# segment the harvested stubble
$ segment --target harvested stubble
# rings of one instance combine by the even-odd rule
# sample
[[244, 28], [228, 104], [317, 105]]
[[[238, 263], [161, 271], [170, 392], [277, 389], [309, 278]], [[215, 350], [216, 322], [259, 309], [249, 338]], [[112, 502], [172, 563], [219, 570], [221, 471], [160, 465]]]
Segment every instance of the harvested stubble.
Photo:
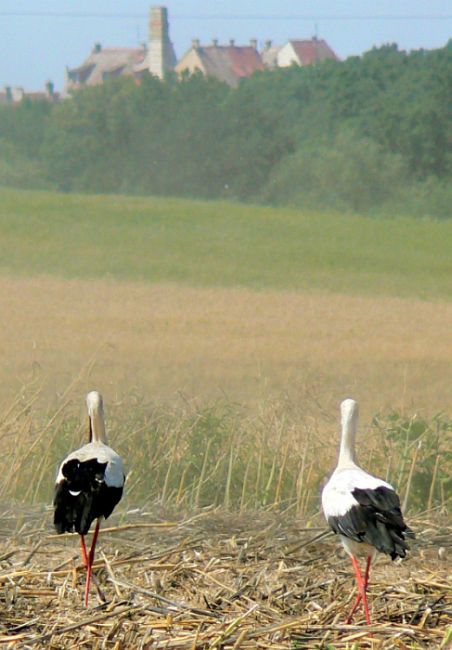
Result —
[[341, 624], [354, 596], [352, 571], [335, 538], [327, 532], [320, 518], [316, 527], [274, 512], [247, 513], [240, 516], [208, 508], [185, 520], [173, 513], [136, 511], [127, 515], [128, 525], [115, 525], [125, 513], [113, 515], [111, 528], [102, 531], [99, 555], [95, 563], [99, 594], [92, 594], [90, 610], [82, 606], [84, 571], [80, 560], [78, 536], [52, 534], [50, 511], [4, 508], [0, 564], [1, 623], [0, 642], [8, 647], [40, 648], [171, 648], [175, 649], [316, 648], [447, 648], [452, 634], [452, 578], [450, 564], [437, 556], [440, 545], [452, 553], [452, 528], [444, 515], [432, 514], [411, 522], [418, 535], [410, 560], [395, 566], [384, 558], [377, 562], [370, 591], [375, 625], [366, 629], [360, 616], [353, 627]]

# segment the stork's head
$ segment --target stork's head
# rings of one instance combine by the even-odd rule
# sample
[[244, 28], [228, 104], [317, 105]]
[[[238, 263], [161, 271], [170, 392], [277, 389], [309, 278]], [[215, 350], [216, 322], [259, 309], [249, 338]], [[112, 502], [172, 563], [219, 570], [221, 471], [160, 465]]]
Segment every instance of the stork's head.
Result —
[[354, 399], [348, 398], [341, 402], [340, 406], [341, 410], [342, 422], [346, 421], [348, 422], [357, 418], [359, 414], [359, 407], [357, 402]]
[[87, 394], [86, 401], [88, 410], [88, 414], [92, 417], [97, 413], [103, 411], [103, 402], [102, 395], [97, 391], [93, 390]]
[[90, 442], [93, 441], [102, 442], [107, 444], [107, 439], [106, 435], [104, 419], [103, 400], [101, 394], [97, 391], [92, 391], [87, 394], [86, 400], [89, 418], [89, 436]]

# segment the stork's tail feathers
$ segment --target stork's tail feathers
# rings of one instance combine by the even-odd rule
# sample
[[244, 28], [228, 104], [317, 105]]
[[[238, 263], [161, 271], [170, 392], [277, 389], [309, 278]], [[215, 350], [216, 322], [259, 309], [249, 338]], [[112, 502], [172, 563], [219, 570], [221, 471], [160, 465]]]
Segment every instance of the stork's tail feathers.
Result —
[[354, 498], [358, 501], [363, 517], [366, 521], [366, 536], [368, 541], [380, 551], [390, 555], [393, 560], [399, 557], [404, 558], [409, 548], [406, 538], [414, 538], [414, 533], [406, 525], [401, 511], [399, 498], [394, 490], [381, 486], [373, 490], [354, 488], [353, 493]]
[[104, 481], [104, 474], [107, 463], [102, 463], [95, 459], [82, 462], [76, 459], [70, 459], [63, 467], [63, 478], [56, 486], [54, 500], [55, 509], [54, 516], [54, 525], [58, 533], [69, 532], [76, 532], [82, 535], [87, 534], [93, 520], [102, 517], [107, 519], [122, 496], [123, 488], [107, 486]]

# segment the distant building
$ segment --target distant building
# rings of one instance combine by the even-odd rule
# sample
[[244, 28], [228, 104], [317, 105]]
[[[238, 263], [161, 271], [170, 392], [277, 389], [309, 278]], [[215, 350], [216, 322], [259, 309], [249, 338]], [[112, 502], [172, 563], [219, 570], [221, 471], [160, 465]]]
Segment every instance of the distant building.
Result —
[[177, 62], [173, 46], [169, 37], [169, 28], [167, 8], [160, 6], [158, 7], [151, 7], [150, 12], [149, 35], [149, 47], [144, 61], [141, 67], [137, 66], [136, 71], [140, 70], [146, 70], [161, 79], [164, 78], [165, 74], [173, 70]]
[[45, 90], [41, 91], [26, 91], [23, 87], [13, 86], [5, 86], [3, 90], [0, 90], [0, 105], [18, 105], [22, 100], [39, 101], [47, 101], [51, 102], [59, 100], [59, 93], [55, 92], [53, 83], [49, 81], [46, 83]]
[[98, 43], [94, 47], [91, 53], [81, 66], [70, 69], [66, 68], [66, 91], [68, 91], [82, 87], [87, 86], [99, 85], [109, 79], [124, 75], [133, 75], [135, 66], [139, 65], [144, 61], [147, 52], [144, 47], [138, 48], [104, 48]]
[[277, 67], [277, 56], [282, 46], [272, 45], [272, 40], [266, 40], [264, 46], [264, 48], [261, 53], [261, 57], [265, 67], [269, 69], [273, 69]]
[[199, 71], [208, 76], [212, 76], [233, 86], [237, 86], [241, 78], [247, 77], [259, 70], [280, 68], [295, 64], [299, 66], [311, 65], [329, 59], [338, 60], [337, 56], [324, 40], [314, 38], [310, 40], [292, 40], [282, 46], [273, 45], [271, 40], [266, 41], [263, 49], [260, 53], [257, 48], [257, 41], [252, 39], [249, 46], [237, 46], [232, 39], [228, 45], [219, 45], [215, 39], [210, 46], [201, 45], [198, 39], [193, 39], [191, 48], [176, 65], [175, 71], [180, 74], [187, 72], [191, 74]]
[[310, 40], [290, 40], [276, 52], [276, 67], [287, 67], [295, 64], [299, 66], [311, 65], [329, 59], [338, 61], [338, 57], [326, 42], [325, 40], [314, 37]]
[[66, 93], [81, 87], [101, 84], [107, 80], [124, 75], [139, 77], [146, 72], [150, 73], [160, 78], [164, 77], [165, 73], [174, 69], [176, 59], [173, 47], [169, 37], [168, 13], [165, 7], [151, 7], [149, 26], [149, 46], [144, 45], [138, 48], [125, 48], [113, 47], [103, 48], [100, 44], [96, 44], [91, 53], [81, 66], [66, 70]]
[[78, 88], [101, 84], [110, 79], [124, 75], [132, 76], [138, 79], [147, 73], [154, 75], [161, 79], [169, 72], [174, 70], [179, 74], [193, 74], [198, 71], [207, 76], [213, 77], [234, 87], [238, 85], [241, 79], [250, 76], [257, 71], [293, 65], [303, 66], [310, 65], [329, 59], [337, 60], [337, 56], [323, 39], [313, 38], [309, 40], [290, 40], [283, 46], [273, 45], [271, 41], [266, 41], [263, 49], [259, 52], [256, 38], [252, 39], [249, 45], [238, 45], [231, 39], [228, 44], [220, 45], [216, 39], [210, 45], [202, 45], [198, 39], [192, 40], [192, 46], [178, 63], [169, 36], [168, 10], [163, 6], [154, 6], [150, 9], [149, 28], [149, 43], [136, 48], [102, 47], [100, 43], [95, 45], [91, 53], [80, 66], [66, 69], [65, 95]]
[[145, 48], [104, 48], [98, 43], [94, 47], [91, 53], [81, 66], [71, 69], [67, 68], [66, 73], [66, 86], [68, 90], [85, 86], [98, 85], [109, 79], [126, 74], [133, 74], [135, 65], [139, 64], [144, 60], [146, 53]]
[[265, 66], [257, 49], [257, 41], [253, 39], [248, 46], [237, 46], [232, 39], [228, 45], [219, 45], [217, 40], [213, 41], [211, 45], [202, 46], [198, 40], [194, 38], [191, 48], [176, 65], [175, 70], [178, 74], [188, 73], [192, 74], [199, 71], [207, 76], [214, 77], [234, 87], [238, 85], [241, 78], [248, 77], [258, 70], [264, 70]]

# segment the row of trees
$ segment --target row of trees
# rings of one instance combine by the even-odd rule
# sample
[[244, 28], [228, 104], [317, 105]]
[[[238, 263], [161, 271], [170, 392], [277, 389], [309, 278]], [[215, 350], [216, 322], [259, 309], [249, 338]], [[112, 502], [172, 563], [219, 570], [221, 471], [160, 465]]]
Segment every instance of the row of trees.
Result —
[[452, 174], [451, 136], [452, 130], [452, 45], [439, 50], [406, 53], [388, 45], [342, 62], [326, 61], [319, 65], [303, 68], [294, 67], [259, 73], [241, 83], [237, 89], [199, 75], [179, 80], [171, 76], [163, 82], [149, 76], [139, 85], [127, 77], [76, 92], [71, 99], [55, 105], [44, 102], [22, 102], [18, 107], [3, 107], [0, 111], [0, 183], [26, 187], [52, 187], [67, 191], [148, 193], [213, 198], [226, 198], [362, 211], [404, 210], [441, 217], [449, 216], [450, 194], [448, 183]]

